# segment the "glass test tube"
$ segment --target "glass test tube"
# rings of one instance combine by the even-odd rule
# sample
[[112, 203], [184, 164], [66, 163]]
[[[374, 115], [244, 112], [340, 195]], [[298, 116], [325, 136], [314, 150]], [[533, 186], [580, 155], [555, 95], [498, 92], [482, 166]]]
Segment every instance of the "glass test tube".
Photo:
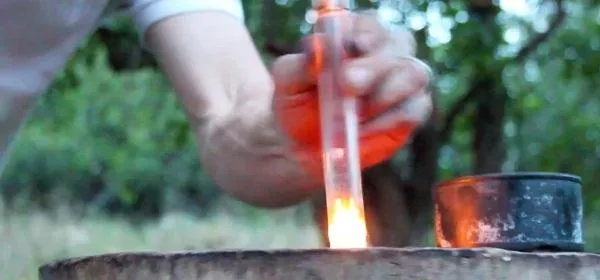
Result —
[[357, 103], [356, 98], [344, 93], [344, 88], [340, 80], [340, 74], [341, 64], [346, 55], [344, 45], [344, 35], [349, 31], [350, 17], [347, 1], [332, 1], [313, 1], [313, 8], [318, 11], [318, 17], [314, 31], [324, 36], [318, 40], [316, 48], [317, 64], [319, 68], [319, 94], [324, 172], [328, 214], [329, 238], [331, 248], [367, 247], [367, 237], [364, 213], [360, 166]]

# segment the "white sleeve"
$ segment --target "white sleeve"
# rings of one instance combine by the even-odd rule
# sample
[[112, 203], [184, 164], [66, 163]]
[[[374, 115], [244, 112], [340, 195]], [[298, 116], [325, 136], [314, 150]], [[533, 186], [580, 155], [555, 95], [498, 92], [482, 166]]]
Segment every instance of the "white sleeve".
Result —
[[131, 0], [131, 5], [130, 12], [132, 13], [133, 19], [139, 31], [142, 36], [151, 25], [159, 21], [178, 14], [200, 11], [217, 11], [226, 13], [241, 21], [245, 19], [241, 0]]
[[85, 37], [95, 28], [102, 13], [106, 6], [106, 0], [85, 1], [7, 0], [0, 0], [0, 174], [8, 158], [9, 150], [24, 121], [40, 96], [45, 92], [57, 73], [64, 65]]

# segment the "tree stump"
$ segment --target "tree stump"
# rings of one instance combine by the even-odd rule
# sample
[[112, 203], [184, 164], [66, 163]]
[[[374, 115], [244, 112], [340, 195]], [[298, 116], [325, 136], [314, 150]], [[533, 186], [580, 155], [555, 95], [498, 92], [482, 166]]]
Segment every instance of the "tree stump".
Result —
[[43, 266], [39, 270], [41, 280], [92, 280], [109, 279], [113, 280], [188, 279], [258, 279], [262, 280], [275, 279], [416, 279], [465, 279], [511, 279], [545, 280], [560, 279], [570, 280], [589, 279], [600, 279], [600, 255], [583, 253], [526, 253], [487, 248], [464, 249], [412, 248], [369, 248], [367, 249], [345, 250], [315, 249], [311, 250], [251, 251], [197, 252], [167, 253], [120, 253], [64, 260]]

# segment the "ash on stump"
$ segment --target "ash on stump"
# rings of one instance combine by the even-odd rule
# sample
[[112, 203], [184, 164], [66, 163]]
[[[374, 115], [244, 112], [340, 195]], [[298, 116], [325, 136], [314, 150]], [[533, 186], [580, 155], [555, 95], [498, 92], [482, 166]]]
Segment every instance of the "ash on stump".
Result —
[[165, 254], [141, 253], [112, 254], [65, 260], [40, 267], [40, 280], [96, 280], [103, 279], [126, 280], [177, 279], [184, 280], [207, 279], [258, 279], [262, 280], [275, 279], [397, 279], [459, 279], [463, 280], [476, 279], [514, 279], [542, 280], [563, 279], [567, 280], [600, 279], [600, 255], [583, 253], [525, 253], [486, 248], [468, 249], [448, 249], [426, 248], [405, 249], [387, 248], [371, 248], [367, 249], [345, 250], [316, 249], [312, 250], [254, 251], [236, 251], [199, 253], [189, 252]]

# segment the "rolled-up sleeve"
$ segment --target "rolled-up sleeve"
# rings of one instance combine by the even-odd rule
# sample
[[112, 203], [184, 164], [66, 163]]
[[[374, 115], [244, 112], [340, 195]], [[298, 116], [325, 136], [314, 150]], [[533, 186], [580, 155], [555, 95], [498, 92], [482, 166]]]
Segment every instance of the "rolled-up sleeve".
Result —
[[130, 0], [130, 10], [134, 21], [142, 37], [150, 26], [166, 18], [180, 14], [201, 11], [214, 11], [227, 13], [241, 21], [245, 19], [241, 0]]

